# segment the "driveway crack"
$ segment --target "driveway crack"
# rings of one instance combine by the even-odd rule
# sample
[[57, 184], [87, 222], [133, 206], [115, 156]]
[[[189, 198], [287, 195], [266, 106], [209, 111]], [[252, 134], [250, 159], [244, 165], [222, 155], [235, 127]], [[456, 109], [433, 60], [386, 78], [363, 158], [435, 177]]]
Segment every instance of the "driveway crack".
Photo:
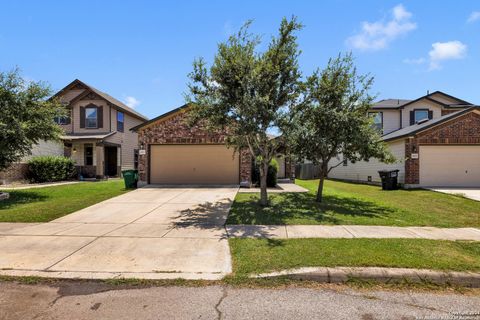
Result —
[[219, 320], [223, 319], [223, 315], [222, 311], [220, 311], [219, 307], [224, 300], [228, 295], [228, 291], [226, 287], [222, 287], [222, 295], [217, 303], [214, 308], [217, 313], [217, 319]]

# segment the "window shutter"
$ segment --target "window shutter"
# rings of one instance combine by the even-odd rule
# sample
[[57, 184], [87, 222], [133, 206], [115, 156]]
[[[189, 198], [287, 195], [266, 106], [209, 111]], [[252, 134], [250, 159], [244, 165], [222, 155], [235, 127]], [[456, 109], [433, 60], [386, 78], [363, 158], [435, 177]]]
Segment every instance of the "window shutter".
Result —
[[434, 111], [430, 110], [428, 112], [428, 118], [431, 119], [433, 118], [433, 112]]
[[410, 110], [410, 125], [416, 124], [415, 123], [415, 114], [413, 109], [411, 112]]
[[103, 106], [99, 106], [97, 109], [97, 125], [98, 123], [97, 127], [99, 128], [103, 128]]
[[85, 128], [85, 118], [86, 116], [85, 111], [85, 107], [80, 107], [80, 128]]

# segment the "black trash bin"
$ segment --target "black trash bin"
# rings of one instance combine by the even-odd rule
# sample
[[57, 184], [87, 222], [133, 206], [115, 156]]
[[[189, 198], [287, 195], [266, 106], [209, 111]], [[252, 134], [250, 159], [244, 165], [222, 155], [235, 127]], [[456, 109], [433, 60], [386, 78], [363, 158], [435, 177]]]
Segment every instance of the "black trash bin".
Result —
[[394, 190], [398, 189], [398, 174], [399, 170], [380, 170], [378, 172], [381, 178], [382, 182], [382, 189], [385, 190]]

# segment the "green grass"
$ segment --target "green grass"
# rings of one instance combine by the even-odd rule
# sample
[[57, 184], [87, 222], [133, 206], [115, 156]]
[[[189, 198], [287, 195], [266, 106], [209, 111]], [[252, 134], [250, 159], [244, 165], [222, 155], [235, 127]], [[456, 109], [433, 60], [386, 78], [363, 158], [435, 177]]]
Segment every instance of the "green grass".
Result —
[[233, 238], [229, 240], [233, 261], [234, 272], [237, 277], [245, 277], [250, 274], [268, 272], [301, 267], [395, 267], [463, 271], [480, 271], [480, 242], [443, 241], [418, 239], [291, 239], [285, 240], [263, 239], [249, 239]]
[[0, 201], [0, 222], [48, 222], [81, 209], [126, 192], [123, 180], [111, 180], [100, 182], [83, 182], [76, 184], [39, 188], [20, 190], [6, 190], [10, 195], [10, 199]]
[[308, 189], [309, 193], [282, 193], [268, 195], [272, 206], [264, 208], [258, 205], [259, 193], [239, 193], [236, 197], [227, 221], [228, 224], [285, 224], [370, 225], [401, 226], [469, 227], [480, 227], [480, 202], [453, 195], [445, 194], [421, 189], [409, 190], [382, 191], [380, 187], [375, 186], [333, 181], [326, 181], [324, 189], [324, 198], [322, 203], [316, 203], [315, 196], [319, 180], [296, 180], [297, 184]]

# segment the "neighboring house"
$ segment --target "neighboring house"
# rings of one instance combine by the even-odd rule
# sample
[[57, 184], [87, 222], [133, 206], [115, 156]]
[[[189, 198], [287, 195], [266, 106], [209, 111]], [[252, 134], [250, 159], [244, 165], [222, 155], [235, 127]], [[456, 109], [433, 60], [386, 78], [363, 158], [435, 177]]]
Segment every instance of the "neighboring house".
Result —
[[[395, 164], [384, 164], [375, 159], [353, 163], [347, 161], [330, 172], [329, 177], [344, 180], [379, 183], [380, 179], [378, 171], [384, 169], [399, 169], [399, 182], [409, 187], [447, 186], [456, 187], [480, 187], [480, 108], [466, 101], [454, 97], [439, 91], [437, 91], [414, 100], [390, 99], [380, 101], [372, 106], [370, 111], [375, 120], [375, 124], [382, 133], [382, 139], [387, 143], [397, 160]], [[337, 164], [343, 160], [339, 156]]]
[[[131, 129], [138, 132], [139, 143], [140, 147], [139, 172], [141, 183], [158, 184], [193, 184], [204, 185], [226, 184], [251, 186], [252, 158], [248, 150], [244, 149], [239, 152], [234, 152], [233, 148], [227, 148], [224, 141], [228, 134], [226, 131], [209, 132], [201, 124], [189, 127], [185, 121], [189, 106], [185, 105], [150, 120]], [[282, 175], [288, 177], [293, 177], [293, 167], [287, 159], [287, 166], [283, 162]]]
[[79, 174], [84, 178], [101, 177], [107, 176], [111, 177], [120, 175], [121, 170], [137, 168], [138, 162], [138, 139], [137, 134], [129, 129], [146, 121], [146, 117], [107, 94], [79, 80], [75, 80], [51, 97], [59, 99], [68, 110], [68, 116], [54, 119], [64, 129], [65, 133], [61, 138], [62, 142], [58, 143], [49, 141], [40, 143], [32, 148], [32, 155], [13, 165], [3, 173], [0, 179], [11, 180], [23, 179], [26, 172], [26, 163], [32, 156], [43, 155], [64, 155], [74, 159]]

